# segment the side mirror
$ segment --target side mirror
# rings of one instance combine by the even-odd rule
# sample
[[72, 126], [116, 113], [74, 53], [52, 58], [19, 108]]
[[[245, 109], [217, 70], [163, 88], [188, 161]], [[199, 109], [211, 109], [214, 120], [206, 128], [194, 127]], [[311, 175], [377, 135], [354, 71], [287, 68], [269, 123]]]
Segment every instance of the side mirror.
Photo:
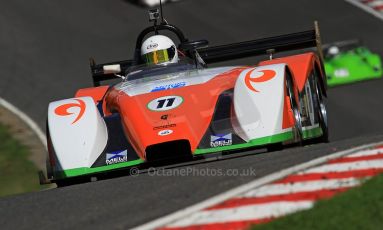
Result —
[[115, 64], [113, 65], [104, 65], [103, 68], [103, 73], [106, 74], [117, 74], [121, 72], [121, 68], [120, 64]]

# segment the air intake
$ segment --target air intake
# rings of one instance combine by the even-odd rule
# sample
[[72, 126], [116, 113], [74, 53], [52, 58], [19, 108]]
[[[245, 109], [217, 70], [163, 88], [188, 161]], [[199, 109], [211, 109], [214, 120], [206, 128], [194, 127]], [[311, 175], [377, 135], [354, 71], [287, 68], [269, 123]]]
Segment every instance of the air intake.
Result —
[[173, 141], [152, 145], [147, 147], [146, 150], [146, 158], [148, 162], [159, 161], [180, 158], [192, 157], [191, 151], [191, 147], [190, 144], [188, 140], [175, 140], [177, 141]]

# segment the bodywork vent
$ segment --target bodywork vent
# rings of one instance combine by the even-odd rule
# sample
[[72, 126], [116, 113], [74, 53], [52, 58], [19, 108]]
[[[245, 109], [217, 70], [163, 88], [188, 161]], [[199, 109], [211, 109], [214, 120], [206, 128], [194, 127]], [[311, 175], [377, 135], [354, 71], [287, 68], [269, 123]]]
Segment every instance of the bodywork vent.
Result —
[[166, 160], [178, 158], [192, 157], [191, 148], [190, 144], [188, 140], [177, 140], [175, 141], [166, 142], [162, 143], [148, 146], [146, 149], [146, 158], [148, 162]]

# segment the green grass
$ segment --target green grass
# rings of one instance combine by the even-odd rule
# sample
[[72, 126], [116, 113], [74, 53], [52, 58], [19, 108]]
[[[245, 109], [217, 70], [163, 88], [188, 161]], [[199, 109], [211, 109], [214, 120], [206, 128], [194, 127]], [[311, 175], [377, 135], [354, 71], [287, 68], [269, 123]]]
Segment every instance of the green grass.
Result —
[[369, 180], [361, 186], [350, 190], [344, 193], [337, 195], [331, 199], [327, 200], [323, 200], [316, 203], [313, 209], [308, 210], [289, 215], [266, 224], [255, 226], [250, 229], [257, 230], [281, 229], [285, 230], [294, 229], [307, 229], [314, 230], [319, 229], [328, 230], [341, 230], [345, 229], [350, 230], [383, 229], [383, 174], [382, 174], [370, 180]]
[[37, 173], [37, 168], [32, 162], [28, 160], [29, 153], [27, 148], [22, 145], [10, 135], [6, 126], [0, 124], [0, 197], [3, 196], [28, 192], [40, 190], [43, 187], [39, 185]]

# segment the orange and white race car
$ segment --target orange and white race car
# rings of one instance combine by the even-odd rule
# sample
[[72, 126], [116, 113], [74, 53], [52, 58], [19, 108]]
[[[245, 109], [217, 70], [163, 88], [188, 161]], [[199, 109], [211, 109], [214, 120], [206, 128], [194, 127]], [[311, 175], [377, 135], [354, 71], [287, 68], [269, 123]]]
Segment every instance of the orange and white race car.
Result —
[[[134, 59], [103, 64], [96, 64], [92, 60], [91, 65], [94, 87], [79, 89], [74, 97], [50, 103], [48, 111], [47, 133], [49, 153], [47, 164], [48, 179], [60, 185], [64, 185], [73, 179], [94, 176], [101, 173], [177, 158], [198, 158], [210, 155], [253, 148], [267, 147], [271, 149], [293, 143], [303, 143], [310, 138], [314, 142], [328, 141], [328, 132], [326, 108], [324, 101], [326, 94], [326, 78], [320, 53], [310, 51], [278, 58], [272, 57], [282, 51], [299, 50], [316, 46], [320, 48], [319, 30], [317, 26], [312, 30], [256, 40], [218, 46], [208, 47], [207, 40], [189, 41], [178, 27], [163, 22], [146, 28], [138, 35]], [[266, 59], [252, 66], [207, 67], [212, 63], [265, 54]], [[110, 79], [119, 79], [116, 83], [108, 85], [99, 84]], [[173, 33], [177, 43], [163, 35]]]
[[[128, 0], [131, 2], [135, 4], [141, 5], [147, 7], [154, 7], [160, 5], [160, 0]], [[178, 0], [162, 0], [163, 5], [164, 4], [174, 2], [180, 1]]]

